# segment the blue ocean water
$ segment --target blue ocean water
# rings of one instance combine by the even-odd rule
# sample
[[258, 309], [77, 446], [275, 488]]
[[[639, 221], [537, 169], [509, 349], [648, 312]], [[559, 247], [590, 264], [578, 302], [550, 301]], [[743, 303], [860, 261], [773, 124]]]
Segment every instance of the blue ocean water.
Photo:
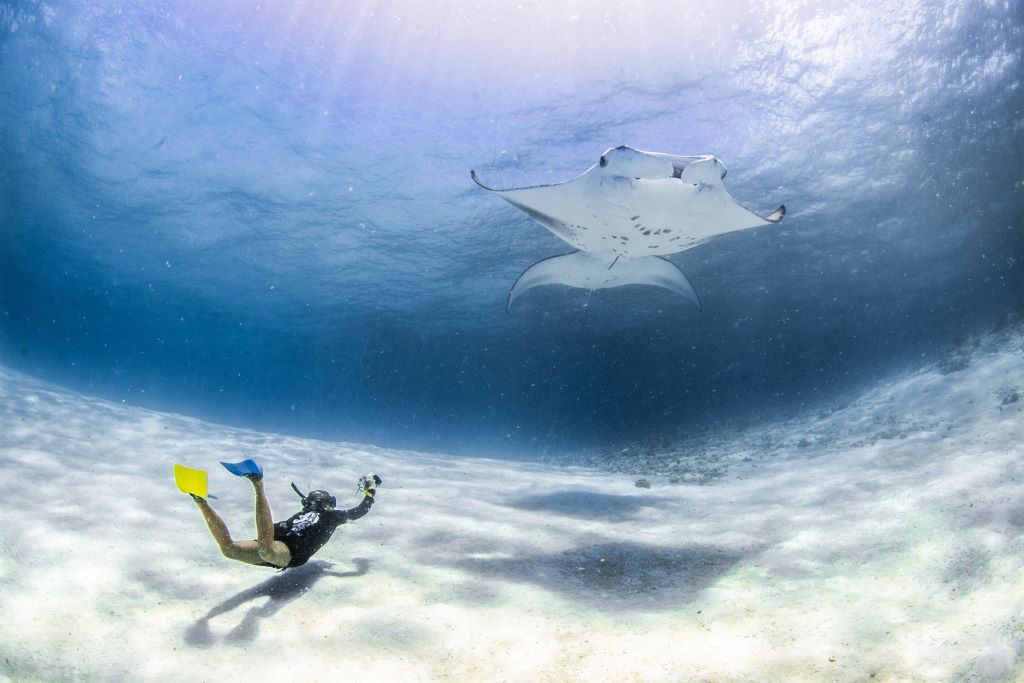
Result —
[[[0, 363], [99, 396], [261, 429], [425, 448], [528, 454], [671, 440], [834, 405], [866, 385], [904, 369], [947, 358], [974, 335], [1020, 323], [1024, 305], [1024, 10], [1020, 1], [731, 3], [305, 2], [0, 2]], [[530, 291], [506, 314], [505, 299], [516, 277], [535, 261], [571, 250], [537, 223], [471, 183], [471, 167], [499, 187], [572, 179], [618, 144], [680, 154], [715, 154], [729, 167], [728, 188], [737, 201], [762, 212], [785, 202], [790, 214], [778, 225], [724, 236], [670, 258], [686, 272], [704, 302], [703, 313], [668, 291], [636, 286], [592, 292], [553, 286]]]

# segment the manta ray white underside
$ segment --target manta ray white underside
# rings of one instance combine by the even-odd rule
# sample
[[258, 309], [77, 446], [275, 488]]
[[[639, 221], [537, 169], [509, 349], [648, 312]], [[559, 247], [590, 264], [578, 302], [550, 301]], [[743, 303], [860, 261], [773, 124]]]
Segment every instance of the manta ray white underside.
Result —
[[698, 295], [682, 271], [662, 256], [686, 250], [718, 235], [777, 222], [786, 214], [784, 205], [763, 217], [734, 202], [722, 183], [727, 169], [714, 156], [680, 156], [640, 151], [623, 145], [606, 151], [597, 163], [573, 180], [556, 184], [500, 190], [486, 186], [473, 170], [470, 175], [479, 186], [496, 193], [579, 251], [542, 260], [529, 268], [517, 279], [509, 294], [507, 307], [524, 292], [539, 285], [559, 284], [592, 290], [634, 284], [659, 286], [683, 295], [702, 309]]

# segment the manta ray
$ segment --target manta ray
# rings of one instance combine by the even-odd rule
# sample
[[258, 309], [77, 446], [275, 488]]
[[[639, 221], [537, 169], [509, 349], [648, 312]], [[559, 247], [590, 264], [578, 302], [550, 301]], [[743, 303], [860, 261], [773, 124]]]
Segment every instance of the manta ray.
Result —
[[719, 235], [779, 222], [786, 213], [784, 204], [763, 217], [736, 203], [722, 184], [727, 169], [714, 155], [684, 156], [642, 151], [623, 145], [607, 150], [597, 162], [576, 178], [562, 183], [500, 190], [487, 186], [472, 169], [471, 178], [482, 188], [494, 192], [538, 222], [578, 251], [541, 260], [522, 273], [509, 292], [506, 310], [525, 291], [541, 285], [558, 284], [592, 290], [634, 284], [654, 285], [681, 294], [702, 310], [700, 299], [682, 270], [662, 256], [681, 252]]

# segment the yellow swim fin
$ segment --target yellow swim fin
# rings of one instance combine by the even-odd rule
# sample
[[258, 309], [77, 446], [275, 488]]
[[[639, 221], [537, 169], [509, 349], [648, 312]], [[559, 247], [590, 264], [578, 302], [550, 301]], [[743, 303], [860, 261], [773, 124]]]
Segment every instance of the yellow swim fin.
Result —
[[183, 493], [195, 495], [201, 498], [207, 498], [208, 494], [208, 479], [207, 472], [203, 470], [189, 468], [175, 463], [174, 468], [175, 481], [178, 487]]

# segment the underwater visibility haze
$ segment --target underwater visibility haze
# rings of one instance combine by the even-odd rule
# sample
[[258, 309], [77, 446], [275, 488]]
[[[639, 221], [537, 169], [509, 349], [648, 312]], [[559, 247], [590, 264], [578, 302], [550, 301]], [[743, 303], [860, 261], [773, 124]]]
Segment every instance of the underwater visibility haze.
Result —
[[[931, 362], [948, 362], [972, 336], [1019, 323], [1024, 303], [1024, 8], [1018, 0], [833, 2], [268, 2], [25, 2], [0, 2], [0, 360], [6, 366], [98, 396], [240, 426], [424, 448], [528, 454], [678, 439], [722, 425], [742, 426], [832, 405], [880, 378]], [[763, 213], [784, 202], [789, 212], [781, 223], [724, 235], [668, 258], [690, 277], [704, 311], [671, 291], [640, 285], [590, 291], [557, 286], [534, 288], [504, 310], [511, 285], [533, 262], [571, 250], [535, 221], [473, 184], [470, 168], [499, 188], [569, 181], [620, 144], [678, 155], [713, 154], [729, 168], [728, 190], [741, 205]]]

